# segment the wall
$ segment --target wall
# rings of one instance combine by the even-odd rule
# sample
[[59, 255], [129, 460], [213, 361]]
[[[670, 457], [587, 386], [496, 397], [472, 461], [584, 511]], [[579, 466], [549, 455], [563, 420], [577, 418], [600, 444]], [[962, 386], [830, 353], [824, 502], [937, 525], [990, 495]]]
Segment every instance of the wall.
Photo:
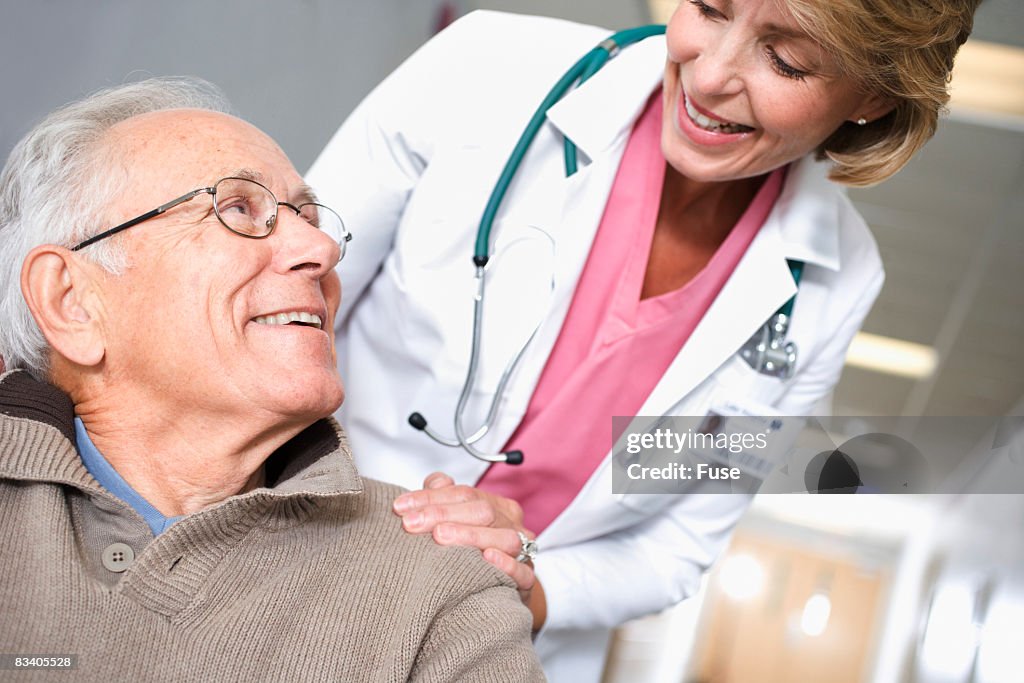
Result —
[[270, 0], [178, 0], [172, 4], [126, 0], [41, 0], [30, 2], [4, 0], [0, 25], [0, 85], [5, 99], [0, 111], [0, 158], [5, 158], [14, 144], [38, 119], [57, 106], [95, 90], [151, 75], [196, 75], [212, 81], [225, 90], [238, 112], [275, 138], [303, 171], [346, 115], [370, 89], [433, 33], [441, 0], [297, 0], [283, 3]]
[[466, 1], [453, 3], [440, 0], [217, 0], [179, 0], [173, 3], [141, 2], [129, 0], [36, 0], [29, 2], [2, 0], [0, 28], [0, 89], [5, 95], [0, 114], [0, 158], [5, 158], [17, 140], [43, 115], [60, 105], [95, 90], [154, 75], [196, 75], [212, 81], [225, 90], [238, 112], [277, 139], [300, 171], [305, 169], [346, 115], [371, 88], [434, 33], [444, 5], [460, 14], [480, 8], [559, 16], [618, 28], [648, 22], [644, 2], [580, 3], [568, 0]]

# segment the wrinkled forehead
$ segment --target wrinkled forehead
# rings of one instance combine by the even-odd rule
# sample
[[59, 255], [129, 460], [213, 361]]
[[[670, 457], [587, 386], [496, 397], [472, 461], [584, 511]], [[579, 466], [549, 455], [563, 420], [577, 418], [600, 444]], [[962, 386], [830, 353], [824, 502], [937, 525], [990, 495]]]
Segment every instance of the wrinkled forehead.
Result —
[[301, 182], [301, 178], [279, 146], [268, 136], [247, 122], [225, 114], [203, 110], [179, 109], [142, 114], [119, 123], [111, 128], [105, 142], [114, 159], [123, 166], [134, 193], [162, 197], [169, 193], [181, 193], [210, 184], [227, 175], [232, 175], [243, 169], [258, 177], [273, 191], [286, 195], [289, 188]]

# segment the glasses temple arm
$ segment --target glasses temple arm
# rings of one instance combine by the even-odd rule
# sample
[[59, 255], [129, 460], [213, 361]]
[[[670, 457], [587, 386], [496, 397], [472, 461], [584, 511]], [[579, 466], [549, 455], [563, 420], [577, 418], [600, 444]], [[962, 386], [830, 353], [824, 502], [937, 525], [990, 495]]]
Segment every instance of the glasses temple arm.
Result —
[[180, 204], [190, 200], [203, 193], [213, 194], [215, 188], [207, 187], [192, 191], [139, 216], [85, 240], [70, 249], [76, 251], [159, 215]]

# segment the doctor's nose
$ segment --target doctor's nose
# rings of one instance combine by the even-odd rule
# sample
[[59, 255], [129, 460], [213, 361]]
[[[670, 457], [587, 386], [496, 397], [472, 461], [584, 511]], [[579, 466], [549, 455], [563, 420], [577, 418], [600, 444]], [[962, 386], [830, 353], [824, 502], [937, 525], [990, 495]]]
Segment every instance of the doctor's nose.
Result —
[[737, 94], [743, 90], [744, 59], [740, 50], [726, 38], [715, 45], [706, 45], [693, 62], [691, 88], [695, 93], [709, 97]]

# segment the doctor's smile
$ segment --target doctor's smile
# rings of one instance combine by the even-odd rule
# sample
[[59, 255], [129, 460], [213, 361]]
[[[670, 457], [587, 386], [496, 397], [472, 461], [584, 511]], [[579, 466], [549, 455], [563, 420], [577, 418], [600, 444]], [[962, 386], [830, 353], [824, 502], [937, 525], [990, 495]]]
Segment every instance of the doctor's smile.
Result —
[[686, 113], [685, 117], [680, 114], [679, 119], [683, 126], [688, 120], [703, 130], [714, 133], [718, 133], [721, 138], [726, 139], [726, 136], [740, 134], [753, 131], [753, 127], [724, 120], [710, 112], [705, 111], [697, 105], [683, 92], [682, 97], [683, 107], [680, 111]]

